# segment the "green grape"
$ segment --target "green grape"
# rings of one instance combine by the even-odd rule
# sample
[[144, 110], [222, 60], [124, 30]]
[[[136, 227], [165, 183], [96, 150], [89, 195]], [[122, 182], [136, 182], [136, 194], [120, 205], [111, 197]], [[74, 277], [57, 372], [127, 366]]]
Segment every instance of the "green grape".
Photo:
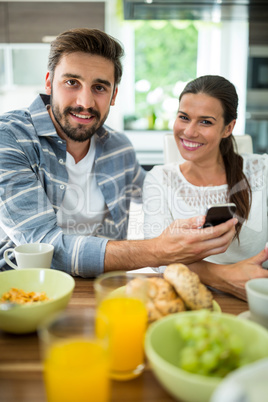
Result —
[[178, 360], [179, 367], [187, 371], [198, 374], [216, 377], [224, 377], [231, 371], [243, 365], [245, 361], [242, 357], [242, 343], [238, 336], [232, 334], [227, 326], [221, 323], [218, 317], [203, 309], [193, 320], [192, 317], [181, 317], [176, 324], [176, 327], [180, 336], [183, 341], [184, 345], [180, 353]]
[[202, 338], [204, 338], [208, 336], [208, 333], [207, 328], [206, 328], [202, 326], [197, 326], [192, 329], [192, 334], [191, 334], [194, 339], [198, 340]]
[[194, 372], [197, 370], [199, 361], [198, 360], [198, 356], [192, 348], [187, 347], [186, 346], [182, 352], [180, 359], [180, 364], [183, 369], [187, 371]]
[[208, 350], [206, 351], [200, 355], [200, 361], [201, 365], [208, 373], [216, 368], [217, 368], [218, 362], [218, 358], [217, 354], [214, 353], [213, 350]]
[[196, 341], [195, 346], [198, 352], [198, 353], [202, 353], [202, 352], [207, 350], [209, 346], [208, 338], [207, 340], [205, 336], [204, 338], [201, 338]]

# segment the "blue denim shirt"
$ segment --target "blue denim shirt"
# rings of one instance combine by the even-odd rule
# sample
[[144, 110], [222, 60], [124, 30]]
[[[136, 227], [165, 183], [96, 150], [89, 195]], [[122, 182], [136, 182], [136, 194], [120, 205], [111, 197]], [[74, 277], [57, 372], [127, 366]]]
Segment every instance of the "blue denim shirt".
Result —
[[6, 113], [0, 117], [0, 226], [7, 235], [0, 243], [0, 269], [7, 269], [3, 256], [4, 249], [20, 244], [34, 242], [44, 242], [53, 244], [55, 248], [52, 264], [52, 268], [64, 271], [75, 276], [94, 277], [103, 272], [106, 244], [109, 239], [125, 239], [127, 234], [129, 208], [131, 199], [141, 200], [141, 190], [145, 173], [138, 163], [132, 144], [124, 134], [116, 132], [103, 125], [97, 132], [96, 149], [94, 169], [98, 185], [102, 191], [107, 207], [107, 211], [103, 223], [95, 236], [84, 236], [63, 234], [62, 230], [57, 224], [57, 219], [56, 215], [63, 200], [68, 180], [68, 176], [65, 165], [66, 159], [66, 142], [58, 136], [45, 106], [49, 101], [49, 97], [45, 95], [39, 95], [29, 108]]

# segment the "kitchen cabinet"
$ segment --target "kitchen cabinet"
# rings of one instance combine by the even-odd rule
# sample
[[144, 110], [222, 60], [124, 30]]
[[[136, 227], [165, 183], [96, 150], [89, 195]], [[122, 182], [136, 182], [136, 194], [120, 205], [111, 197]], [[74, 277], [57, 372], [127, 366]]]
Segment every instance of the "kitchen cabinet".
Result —
[[96, 28], [104, 30], [105, 16], [105, 2], [36, 2], [32, 1], [26, 2], [15, 2], [0, 2], [0, 43], [42, 43], [43, 36], [55, 36], [64, 31], [72, 28], [79, 27]]
[[260, 154], [264, 153], [268, 153], [268, 110], [252, 110], [247, 112], [246, 125], [246, 133], [252, 135], [253, 147], [253, 152]]

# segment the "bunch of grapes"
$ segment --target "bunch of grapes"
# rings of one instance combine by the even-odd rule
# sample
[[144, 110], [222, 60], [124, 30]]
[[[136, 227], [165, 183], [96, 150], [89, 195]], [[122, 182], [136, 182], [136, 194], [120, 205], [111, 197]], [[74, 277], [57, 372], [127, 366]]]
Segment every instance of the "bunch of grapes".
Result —
[[179, 356], [179, 367], [189, 372], [202, 375], [220, 377], [224, 377], [231, 371], [246, 363], [242, 357], [242, 344], [240, 338], [231, 332], [229, 328], [221, 321], [219, 316], [213, 315], [214, 314], [204, 310], [199, 313], [194, 320], [191, 316], [180, 317], [176, 325], [184, 344]]

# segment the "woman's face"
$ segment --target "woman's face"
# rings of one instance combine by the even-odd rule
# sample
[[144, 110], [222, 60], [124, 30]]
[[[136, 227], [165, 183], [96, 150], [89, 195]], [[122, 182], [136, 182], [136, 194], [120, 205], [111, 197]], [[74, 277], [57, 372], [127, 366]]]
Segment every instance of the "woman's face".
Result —
[[232, 133], [235, 123], [235, 119], [225, 127], [223, 115], [223, 108], [221, 103], [218, 99], [202, 93], [196, 94], [184, 94], [181, 99], [179, 106], [179, 110], [175, 121], [173, 130], [175, 139], [180, 152], [183, 158], [190, 161], [196, 162], [213, 160], [217, 160], [220, 156], [219, 144], [222, 138], [227, 137]]

